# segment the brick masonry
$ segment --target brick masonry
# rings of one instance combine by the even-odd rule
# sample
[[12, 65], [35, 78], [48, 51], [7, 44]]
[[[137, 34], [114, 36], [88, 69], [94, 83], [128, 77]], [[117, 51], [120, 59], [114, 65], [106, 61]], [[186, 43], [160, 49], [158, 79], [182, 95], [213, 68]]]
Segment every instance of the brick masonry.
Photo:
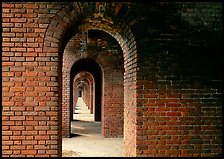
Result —
[[[69, 82], [65, 88], [63, 83], [70, 80], [70, 75], [63, 66], [63, 62], [66, 58], [66, 53], [74, 38], [89, 30], [100, 30], [109, 34], [118, 42], [120, 49], [123, 53], [114, 54], [106, 56], [105, 54], [110, 54], [108, 49], [98, 52], [92, 48], [85, 52], [83, 58], [93, 58], [103, 70], [102, 79], [102, 110], [103, 136], [115, 136], [121, 130], [117, 130], [117, 124], [107, 122], [116, 119], [114, 109], [124, 107], [123, 111], [118, 118], [123, 119], [124, 151], [126, 156], [146, 156], [150, 157], [169, 156], [182, 156], [207, 157], [220, 155], [222, 151], [222, 92], [221, 63], [222, 41], [221, 37], [222, 29], [222, 4], [218, 2], [210, 3], [202, 3], [198, 2], [190, 3], [177, 3], [157, 2], [148, 4], [125, 2], [127, 3], [73, 2], [2, 2], [2, 150], [2, 157], [52, 157], [61, 156], [61, 142], [63, 133], [69, 133], [69, 123], [70, 108], [68, 96], [70, 92]], [[122, 59], [117, 66], [114, 62], [115, 54]], [[67, 69], [80, 60], [80, 55], [76, 54], [76, 58]], [[123, 87], [124, 97], [117, 95], [121, 91]], [[124, 104], [116, 104], [123, 100]], [[79, 49], [85, 49], [83, 44]], [[64, 126], [68, 129], [62, 130]]]

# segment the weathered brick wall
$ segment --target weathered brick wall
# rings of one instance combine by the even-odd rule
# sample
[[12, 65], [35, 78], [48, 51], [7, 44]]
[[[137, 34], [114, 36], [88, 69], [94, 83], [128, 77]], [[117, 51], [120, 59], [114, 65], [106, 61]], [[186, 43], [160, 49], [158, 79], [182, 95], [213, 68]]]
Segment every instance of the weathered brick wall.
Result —
[[[138, 66], [141, 70], [138, 75], [137, 104], [136, 112], [137, 116], [136, 133], [137, 135], [137, 156], [197, 156], [216, 156], [222, 152], [222, 146], [221, 142], [222, 136], [222, 103], [221, 56], [221, 12], [222, 7], [220, 3], [167, 3], [157, 6], [159, 10], [154, 10], [155, 6], [149, 7], [144, 14], [148, 17], [149, 25], [144, 31], [144, 22], [138, 24], [139, 28], [135, 28], [135, 32], [138, 49], [139, 61]], [[146, 29], [150, 30], [146, 35]]]
[[78, 97], [79, 97], [79, 91], [83, 91], [82, 85], [81, 87], [79, 80], [80, 82], [80, 75], [79, 74], [74, 78], [73, 85], [73, 113], [75, 113], [75, 109]]
[[90, 93], [90, 85], [88, 81], [86, 80], [84, 80], [84, 83], [83, 96], [84, 101], [86, 104], [88, 108], [89, 103]]
[[[68, 41], [79, 29], [83, 30], [87, 29], [100, 30], [108, 33], [116, 39], [123, 51], [124, 69], [124, 150], [126, 156], [216, 156], [222, 152], [222, 82], [221, 78], [222, 26], [222, 3], [170, 3], [162, 2], [146, 4], [142, 3], [96, 3], [92, 2], [88, 3], [46, 2], [13, 2], [9, 3], [3, 2], [2, 7], [2, 113], [2, 152], [4, 157], [19, 156], [23, 157], [40, 156], [47, 156], [51, 157], [61, 155], [62, 123], [63, 106], [62, 95], [62, 62], [64, 49]], [[99, 63], [103, 63], [103, 59], [95, 59]], [[110, 89], [113, 84], [104, 86]], [[111, 98], [107, 98], [106, 102], [110, 102]], [[111, 78], [109, 74], [104, 77]], [[111, 68], [104, 68], [105, 71]], [[115, 89], [120, 90], [120, 86]]]
[[47, 157], [60, 155], [61, 140], [60, 139], [60, 122], [58, 104], [58, 95], [57, 90], [58, 86], [57, 79], [57, 65], [58, 67], [57, 55], [53, 54], [50, 51], [56, 46], [49, 46], [50, 48], [44, 48], [44, 40], [46, 30], [52, 17], [63, 7], [63, 3], [52, 3], [46, 2], [42, 3], [24, 2], [16, 2], [8, 3], [4, 2], [2, 6], [2, 87], [2, 139], [3, 157], [22, 157], [45, 156]]

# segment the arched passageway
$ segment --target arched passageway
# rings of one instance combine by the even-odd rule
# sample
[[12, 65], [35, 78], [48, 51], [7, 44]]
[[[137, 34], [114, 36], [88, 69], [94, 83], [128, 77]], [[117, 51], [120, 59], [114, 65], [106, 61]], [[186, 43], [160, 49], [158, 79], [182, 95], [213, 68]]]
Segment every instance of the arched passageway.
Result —
[[[61, 47], [59, 51], [64, 52], [63, 54], [59, 54], [59, 59], [70, 59], [67, 53], [76, 53], [76, 61], [88, 57], [95, 59], [102, 67], [104, 72], [103, 75], [103, 83], [104, 83], [102, 95], [102, 133], [104, 137], [120, 137], [125, 136], [124, 141], [126, 153], [131, 154], [131, 153], [135, 154], [136, 141], [135, 132], [136, 127], [135, 124], [136, 117], [134, 112], [136, 111], [134, 108], [137, 102], [135, 98], [136, 92], [137, 62], [137, 50], [135, 38], [128, 25], [126, 25], [125, 21], [112, 18], [121, 15], [128, 9], [125, 5], [116, 5], [114, 11], [112, 5], [111, 12], [106, 12], [103, 10], [97, 10], [101, 5], [100, 3], [96, 3], [96, 8], [91, 8], [90, 6], [95, 4], [88, 3], [83, 3], [85, 9], [79, 11], [79, 3], [73, 3], [70, 8], [65, 8], [60, 12], [59, 17], [66, 16], [69, 20], [65, 32], [62, 32], [61, 41]], [[70, 119], [71, 113], [69, 89], [68, 83], [63, 83], [62, 92], [67, 92], [69, 96], [63, 97], [63, 93], [62, 96], [62, 136], [68, 137], [71, 129], [70, 124], [71, 120]], [[102, 44], [100, 38], [98, 38], [96, 43], [92, 45], [87, 44], [86, 35], [101, 35], [104, 33], [109, 35], [117, 42], [107, 46], [114, 46], [106, 49], [103, 42]], [[70, 80], [70, 75], [68, 71], [64, 73], [62, 69], [63, 80], [66, 82]], [[82, 39], [78, 45], [74, 45], [75, 40], [78, 36]], [[59, 19], [55, 19], [59, 24], [65, 20], [60, 21]], [[55, 28], [51, 24], [49, 31]], [[67, 16], [67, 13], [72, 13], [71, 16]], [[64, 80], [64, 75], [66, 76], [67, 80]], [[86, 12], [88, 7], [90, 12]], [[106, 15], [104, 17], [104, 11]]]
[[[95, 94], [94, 101], [94, 106], [95, 104], [94, 113], [94, 121], [101, 121], [101, 116], [102, 98], [102, 73], [101, 68], [94, 60], [90, 59], [82, 59], [74, 63], [74, 64], [71, 69], [70, 83], [71, 89], [70, 87], [71, 111], [70, 109], [71, 114], [70, 118], [73, 119], [73, 109], [74, 111], [73, 105], [77, 104], [75, 103], [73, 103], [74, 95], [74, 87], [73, 82], [76, 75], [82, 71], [86, 71], [93, 75], [94, 81], [94, 96]], [[85, 96], [83, 96], [85, 102]], [[89, 85], [90, 88], [90, 84], [86, 84]], [[84, 83], [84, 78], [83, 81]]]
[[77, 103], [77, 99], [78, 97], [82, 97], [87, 106], [90, 110], [91, 115], [93, 113], [93, 109], [95, 105], [95, 81], [93, 77], [89, 72], [84, 71], [79, 73], [74, 77], [73, 86], [73, 90], [70, 91], [73, 91], [73, 112], [74, 114], [75, 107], [75, 103]]
[[[124, 64], [122, 51], [118, 43], [110, 34], [97, 30], [89, 30], [86, 32], [79, 32], [70, 39], [65, 48], [63, 58], [63, 67], [62, 71], [63, 77], [63, 106], [62, 104], [63, 113], [66, 117], [62, 124], [64, 136], [70, 136], [71, 129], [69, 125], [72, 119], [72, 115], [77, 98], [76, 99], [77, 93], [73, 93], [77, 86], [74, 86], [74, 82], [76, 83], [80, 80], [79, 78], [83, 71], [86, 72], [84, 76], [80, 78], [86, 79], [82, 92], [89, 92], [83, 94], [83, 98], [89, 108], [94, 115], [94, 121], [102, 121], [102, 135], [105, 137], [123, 137], [124, 109]], [[81, 49], [85, 43], [85, 49]]]

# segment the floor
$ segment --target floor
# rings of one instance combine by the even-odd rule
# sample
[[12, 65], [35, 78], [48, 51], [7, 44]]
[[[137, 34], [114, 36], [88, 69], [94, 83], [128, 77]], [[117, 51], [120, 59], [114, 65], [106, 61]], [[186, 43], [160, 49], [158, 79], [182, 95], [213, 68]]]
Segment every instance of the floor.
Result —
[[101, 134], [101, 122], [94, 122], [93, 119], [93, 115], [92, 113], [91, 115], [89, 110], [83, 101], [82, 98], [78, 98], [77, 104], [75, 112], [76, 112], [73, 117], [75, 119], [71, 124], [71, 128], [72, 134], [71, 138], [63, 138], [62, 141], [62, 157], [123, 157], [123, 138], [103, 138]]

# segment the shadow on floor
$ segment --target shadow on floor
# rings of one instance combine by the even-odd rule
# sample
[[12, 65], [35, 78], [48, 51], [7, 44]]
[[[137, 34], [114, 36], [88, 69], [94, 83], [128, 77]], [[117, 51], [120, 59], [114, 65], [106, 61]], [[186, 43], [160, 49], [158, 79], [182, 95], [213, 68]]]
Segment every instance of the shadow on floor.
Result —
[[83, 136], [83, 135], [71, 133], [70, 136], [70, 138], [76, 137]]

